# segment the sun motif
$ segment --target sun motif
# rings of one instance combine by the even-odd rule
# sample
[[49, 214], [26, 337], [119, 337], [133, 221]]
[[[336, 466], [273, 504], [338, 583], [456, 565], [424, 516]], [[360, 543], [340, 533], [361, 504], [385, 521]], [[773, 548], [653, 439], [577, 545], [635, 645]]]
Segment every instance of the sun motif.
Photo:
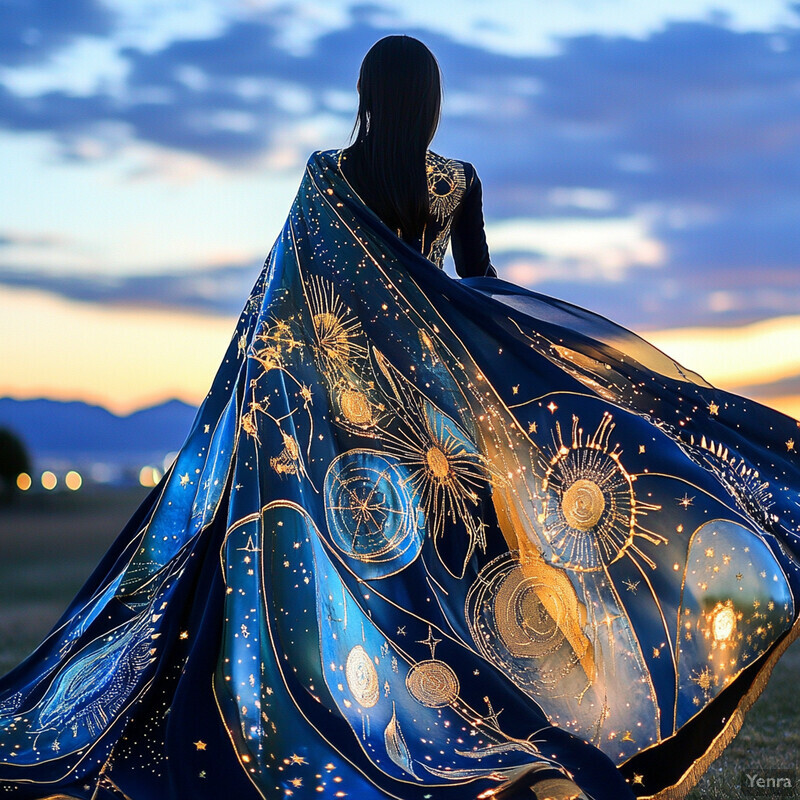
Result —
[[351, 367], [354, 360], [364, 358], [367, 353], [366, 347], [358, 341], [361, 333], [360, 323], [336, 292], [332, 283], [319, 276], [312, 276], [306, 284], [308, 305], [311, 315], [314, 338], [313, 348], [325, 367], [333, 370]]
[[441, 534], [447, 519], [454, 522], [469, 517], [469, 508], [477, 505], [479, 501], [478, 490], [485, 488], [494, 468], [479, 452], [475, 444], [453, 419], [447, 416], [416, 390], [375, 350], [379, 366], [389, 380], [394, 393], [392, 423], [381, 426], [380, 435], [384, 449], [393, 455], [410, 473], [407, 483], [420, 498], [420, 504], [429, 520], [434, 538]]
[[551, 563], [575, 571], [596, 571], [628, 554], [634, 553], [654, 569], [656, 564], [640, 550], [635, 541], [637, 536], [655, 544], [666, 542], [666, 538], [641, 527], [640, 520], [647, 512], [659, 510], [660, 506], [643, 502], [636, 497], [633, 486], [636, 477], [627, 472], [621, 462], [619, 445], [611, 445], [610, 439], [614, 426], [611, 413], [605, 412], [595, 431], [588, 435], [580, 425], [579, 417], [573, 415], [571, 437], [565, 441], [560, 424], [556, 421], [552, 450], [542, 450], [541, 463], [544, 475], [541, 487], [542, 503], [539, 519], [550, 551], [546, 556]]

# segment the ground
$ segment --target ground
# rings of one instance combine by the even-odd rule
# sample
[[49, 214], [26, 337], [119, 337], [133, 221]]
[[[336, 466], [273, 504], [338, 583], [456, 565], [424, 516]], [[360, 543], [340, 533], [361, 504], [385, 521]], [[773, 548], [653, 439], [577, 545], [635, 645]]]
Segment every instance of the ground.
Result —
[[[23, 496], [14, 508], [0, 510], [0, 675], [4, 673], [28, 655], [50, 629], [145, 495], [147, 490], [109, 490], [97, 492], [81, 492], [70, 495]], [[800, 644], [798, 640], [785, 654], [777, 665], [765, 690], [748, 714], [742, 730], [720, 758], [713, 763], [687, 800], [749, 800], [754, 795], [739, 790], [742, 772], [762, 768], [796, 768], [800, 742]]]

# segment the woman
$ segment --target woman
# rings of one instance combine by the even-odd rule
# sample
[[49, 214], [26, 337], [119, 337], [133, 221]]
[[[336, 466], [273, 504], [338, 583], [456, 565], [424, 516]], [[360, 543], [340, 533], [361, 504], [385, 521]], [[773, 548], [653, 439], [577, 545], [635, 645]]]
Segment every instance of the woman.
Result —
[[[289, 217], [243, 310], [222, 365], [171, 470], [148, 497], [42, 646], [0, 683], [0, 785], [16, 798], [353, 797], [361, 798], [580, 797], [602, 800], [682, 797], [733, 736], [780, 654], [796, 634], [799, 590], [797, 422], [748, 400], [716, 390], [631, 333], [595, 315], [495, 278], [484, 240], [478, 179], [472, 166], [427, 152], [439, 115], [439, 69], [427, 48], [409, 37], [386, 37], [368, 53], [361, 70], [359, 115], [353, 147], [312, 154]], [[450, 235], [460, 281], [438, 269]]]

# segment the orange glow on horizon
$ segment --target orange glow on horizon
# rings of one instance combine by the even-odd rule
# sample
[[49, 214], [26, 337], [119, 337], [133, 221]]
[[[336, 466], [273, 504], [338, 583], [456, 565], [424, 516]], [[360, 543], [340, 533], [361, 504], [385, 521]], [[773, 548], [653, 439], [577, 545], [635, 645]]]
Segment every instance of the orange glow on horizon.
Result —
[[[203, 400], [218, 369], [235, 326], [235, 318], [172, 310], [100, 306], [60, 299], [39, 291], [4, 289], [0, 293], [0, 360], [4, 364], [0, 377], [0, 396], [28, 399], [43, 397], [64, 401], [75, 400], [102, 406], [121, 416], [175, 398], [196, 406]], [[644, 337], [687, 368], [697, 372], [712, 384], [758, 400], [796, 418], [800, 418], [800, 393], [789, 387], [763, 385], [800, 375], [800, 315], [781, 317], [739, 327], [700, 327], [644, 332]]]
[[4, 364], [0, 376], [0, 395], [23, 399], [44, 397], [62, 401], [75, 400], [103, 406], [115, 413], [122, 415], [172, 399], [179, 399], [195, 406], [203, 399], [221, 362], [235, 326], [236, 319], [170, 310], [111, 307], [68, 301], [37, 291], [4, 289], [0, 294], [0, 360]]

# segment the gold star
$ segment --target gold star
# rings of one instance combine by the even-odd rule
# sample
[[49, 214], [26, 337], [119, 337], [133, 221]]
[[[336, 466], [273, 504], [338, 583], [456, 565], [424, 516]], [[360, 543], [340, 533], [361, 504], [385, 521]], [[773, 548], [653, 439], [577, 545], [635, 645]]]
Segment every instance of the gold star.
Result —
[[528, 428], [528, 432], [531, 433], [537, 433], [537, 423], [535, 422], [530, 422]]
[[293, 764], [303, 765], [307, 763], [305, 758], [297, 755], [293, 753], [290, 757], [290, 762]]
[[660, 652], [659, 648], [655, 647], [653, 647], [653, 651], [652, 652], [653, 658], [660, 658]]
[[303, 384], [300, 391], [301, 395], [305, 401], [310, 401], [312, 397], [312, 393], [310, 387]]
[[736, 576], [737, 581], [741, 581], [743, 578], [743, 574], [741, 573], [737, 573]]
[[686, 492], [684, 497], [677, 500], [679, 504], [686, 508], [692, 505], [694, 497], [690, 498]]
[[205, 770], [201, 770], [198, 774], [199, 777], [202, 778], [206, 778], [206, 772]]
[[703, 671], [699, 673], [696, 677], [690, 675], [690, 679], [694, 682], [705, 692], [709, 690], [712, 683], [712, 676], [709, 671], [708, 667], [704, 667]]
[[632, 778], [632, 783], [635, 784], [643, 785], [643, 775], [634, 773], [633, 780]]
[[188, 473], [185, 474], [180, 476], [180, 483], [181, 487], [185, 488], [190, 482], [190, 477]]
[[189, 635], [188, 631], [182, 631], [179, 638], [182, 640], [188, 639]]
[[198, 741], [193, 743], [197, 750], [200, 751], [205, 751], [207, 746], [202, 740], [198, 740]]
[[705, 556], [709, 558], [715, 557], [714, 556], [714, 549], [712, 548], [707, 548], [705, 551]]
[[559, 407], [552, 401], [548, 404], [547, 408], [553, 413]]
[[300, 788], [302, 785], [302, 778], [295, 778], [290, 780], [290, 783], [296, 788]]
[[635, 582], [627, 578], [624, 582], [627, 590], [632, 592], [635, 594], [639, 585], [640, 581]]
[[514, 395], [518, 394], [519, 389], [519, 385], [516, 385], [512, 387], [512, 392]]
[[795, 444], [794, 440], [790, 438], [786, 443], [787, 452], [788, 451], [795, 451]]
[[643, 454], [646, 452], [645, 447], [645, 445], [639, 445], [639, 450], [637, 451], [641, 454]]
[[209, 433], [210, 431], [210, 424], [205, 424], [204, 427], [204, 433]]
[[708, 409], [710, 414], [713, 415], [718, 415], [719, 409], [719, 405], [712, 401], [709, 405]]

